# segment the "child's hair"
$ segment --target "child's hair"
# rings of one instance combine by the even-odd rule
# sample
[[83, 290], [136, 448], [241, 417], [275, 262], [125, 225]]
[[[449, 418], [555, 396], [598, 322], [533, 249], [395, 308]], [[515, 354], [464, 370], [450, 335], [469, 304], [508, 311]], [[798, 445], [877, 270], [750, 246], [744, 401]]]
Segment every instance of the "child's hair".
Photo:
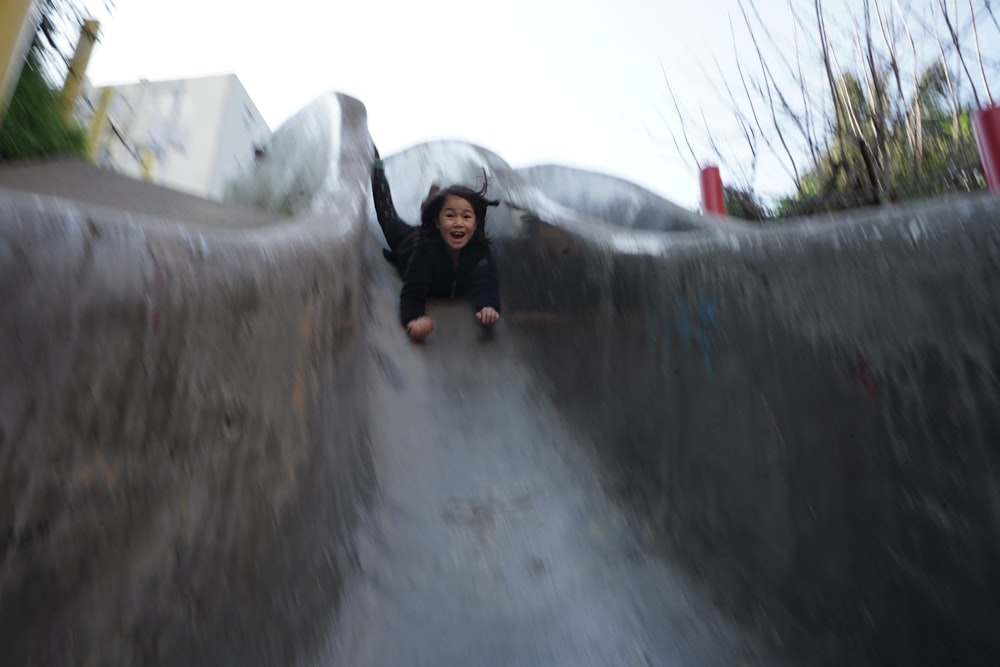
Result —
[[471, 242], [476, 243], [483, 243], [488, 245], [492, 240], [486, 233], [485, 228], [487, 208], [499, 206], [500, 201], [487, 198], [488, 183], [484, 169], [483, 184], [479, 190], [475, 190], [469, 187], [461, 185], [453, 185], [443, 189], [435, 185], [431, 186], [427, 196], [421, 204], [421, 223], [420, 234], [421, 238], [436, 237], [439, 233], [436, 226], [437, 220], [446, 198], [450, 195], [461, 197], [470, 203], [474, 211], [476, 219], [476, 225]]

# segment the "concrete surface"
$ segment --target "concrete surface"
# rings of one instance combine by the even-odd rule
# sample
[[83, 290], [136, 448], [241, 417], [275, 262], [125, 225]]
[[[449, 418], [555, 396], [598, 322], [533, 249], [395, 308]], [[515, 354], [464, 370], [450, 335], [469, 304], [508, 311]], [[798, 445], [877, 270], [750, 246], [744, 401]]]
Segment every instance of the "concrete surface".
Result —
[[397, 279], [378, 251], [368, 198], [369, 139], [362, 105], [332, 94], [309, 106], [276, 132], [262, 162], [230, 189], [233, 199], [258, 208], [211, 206], [163, 192], [96, 181], [87, 191], [0, 186], [0, 465], [0, 648], [5, 664], [364, 665], [974, 665], [1000, 662], [994, 630], [1000, 620], [998, 452], [1000, 201], [983, 196], [793, 222], [765, 230], [729, 221], [710, 227], [669, 206], [643, 215], [667, 232], [638, 230], [636, 219], [609, 220], [635, 192], [609, 179], [587, 181], [592, 203], [573, 207], [573, 179], [528, 179], [482, 148], [451, 142], [423, 145], [385, 159], [400, 213], [410, 218], [431, 181], [478, 181], [483, 167], [505, 205], [490, 214], [505, 303], [503, 321], [492, 336], [480, 331], [463, 304], [433, 304], [438, 328], [425, 345], [409, 345], [394, 320]]
[[526, 666], [641, 665], [780, 665], [770, 648], [712, 606], [709, 594], [657, 555], [629, 512], [608, 489], [614, 480], [580, 447], [585, 438], [567, 424], [541, 389], [534, 369], [518, 357], [514, 328], [490, 335], [477, 327], [468, 304], [436, 304], [429, 310], [438, 325], [431, 341], [420, 347], [407, 343], [396, 323], [398, 281], [389, 266], [380, 267], [371, 293], [374, 325], [367, 338], [380, 381], [370, 398], [378, 413], [370, 431], [375, 447], [375, 469], [381, 491], [356, 536], [360, 570], [348, 584], [340, 614], [315, 665], [521, 665]]
[[45, 161], [29, 161], [0, 165], [0, 187], [69, 199], [79, 202], [113, 207], [118, 210], [170, 219], [188, 224], [243, 228], [270, 224], [280, 217], [257, 208], [224, 205], [112, 173], [79, 159], [65, 158]]
[[[1000, 653], [992, 628], [1000, 618], [996, 473], [1000, 430], [995, 410], [1000, 364], [997, 357], [1000, 241], [996, 199], [945, 202], [836, 221], [825, 232], [794, 229], [744, 240], [739, 250], [721, 243], [664, 247], [659, 258], [612, 253], [606, 245], [576, 238], [546, 245], [542, 226], [503, 258], [516, 269], [504, 277], [511, 294], [547, 294], [543, 305], [554, 317], [521, 346], [519, 356], [540, 370], [548, 394], [571, 425], [597, 444], [609, 469], [622, 469], [622, 494], [663, 538], [664, 554], [710, 584], [721, 607], [773, 633], [798, 661], [813, 655], [826, 664], [995, 664]], [[583, 278], [568, 286], [565, 274]]]
[[585, 170], [555, 165], [544, 165], [515, 169], [517, 175], [543, 192], [549, 198], [577, 212], [617, 226], [638, 229], [671, 232], [690, 231], [711, 232], [716, 230], [718, 220], [699, 215], [664, 199], [642, 187], [618, 178]]

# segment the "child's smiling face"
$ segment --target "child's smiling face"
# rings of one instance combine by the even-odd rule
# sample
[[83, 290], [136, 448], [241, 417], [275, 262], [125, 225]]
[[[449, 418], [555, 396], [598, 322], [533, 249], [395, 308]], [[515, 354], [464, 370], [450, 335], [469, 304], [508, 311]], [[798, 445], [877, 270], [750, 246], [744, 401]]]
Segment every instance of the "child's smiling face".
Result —
[[471, 203], [464, 198], [454, 195], [448, 195], [443, 203], [437, 222], [437, 226], [447, 248], [455, 252], [459, 251], [467, 245], [471, 240], [477, 224], [474, 210]]

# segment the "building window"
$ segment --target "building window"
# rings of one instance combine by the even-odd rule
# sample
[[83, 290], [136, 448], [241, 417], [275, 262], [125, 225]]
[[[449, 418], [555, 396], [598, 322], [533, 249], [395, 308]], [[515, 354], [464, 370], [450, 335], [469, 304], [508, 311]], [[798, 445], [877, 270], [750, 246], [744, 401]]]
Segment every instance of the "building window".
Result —
[[248, 105], [244, 105], [243, 110], [243, 120], [245, 125], [248, 130], [252, 130], [255, 124], [255, 120], [254, 115]]

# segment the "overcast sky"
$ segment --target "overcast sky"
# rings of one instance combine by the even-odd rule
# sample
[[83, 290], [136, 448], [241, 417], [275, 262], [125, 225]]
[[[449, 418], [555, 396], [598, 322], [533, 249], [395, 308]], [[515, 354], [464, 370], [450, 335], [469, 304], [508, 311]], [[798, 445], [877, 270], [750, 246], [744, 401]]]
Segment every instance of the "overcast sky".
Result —
[[[367, 105], [371, 133], [385, 155], [424, 141], [443, 138], [465, 139], [494, 151], [514, 167], [553, 162], [614, 174], [645, 186], [682, 205], [695, 208], [699, 199], [697, 165], [686, 148], [679, 152], [670, 134], [681, 131], [664, 79], [664, 69], [687, 114], [700, 118], [700, 107], [722, 140], [735, 139], [730, 116], [721, 106], [716, 61], [733, 78], [735, 58], [753, 59], [752, 45], [730, 38], [729, 18], [741, 21], [734, 0], [463, 0], [285, 0], [263, 3], [229, 0], [118, 0], [110, 19], [106, 19], [87, 74], [95, 85], [236, 73], [272, 129], [316, 97], [332, 90], [351, 94]], [[790, 38], [787, 0], [755, 0], [755, 6], [776, 33]], [[764, 193], [790, 189], [791, 179], [778, 168], [764, 168], [756, 184]], [[707, 146], [695, 146], [699, 161], [716, 161]]]

